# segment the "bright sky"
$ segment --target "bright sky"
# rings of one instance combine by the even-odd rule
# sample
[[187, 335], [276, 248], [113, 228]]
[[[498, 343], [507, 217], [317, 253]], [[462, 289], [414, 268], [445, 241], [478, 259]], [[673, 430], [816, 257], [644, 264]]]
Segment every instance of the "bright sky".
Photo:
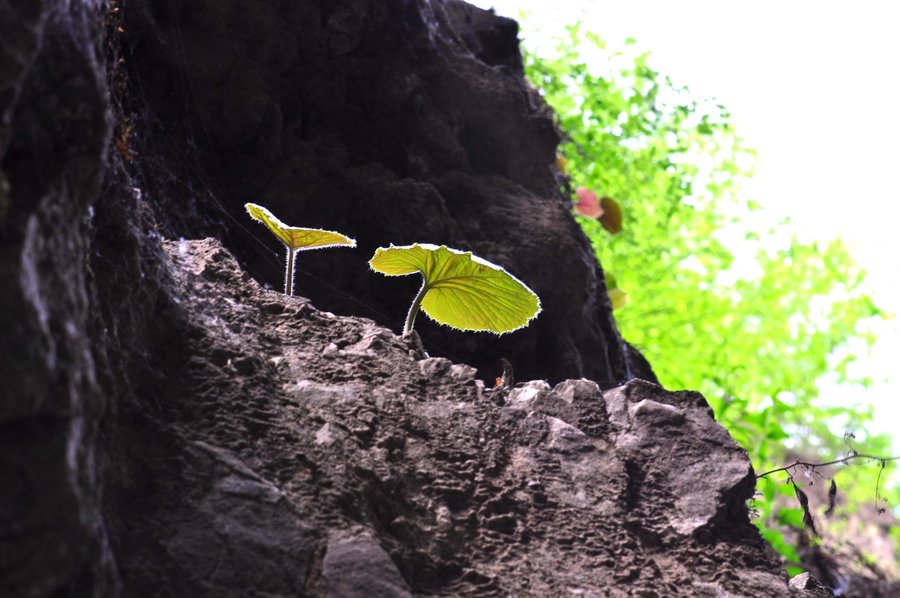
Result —
[[[840, 237], [869, 274], [868, 287], [880, 308], [900, 316], [900, 232], [895, 216], [900, 210], [900, 120], [896, 112], [900, 106], [900, 3], [872, 1], [849, 2], [797, 0], [786, 2], [763, 0], [755, 2], [632, 0], [551, 3], [544, 0], [468, 0], [477, 5], [516, 18], [522, 9], [534, 16], [523, 21], [523, 45], [537, 49], [566, 25], [577, 22], [613, 44], [634, 37], [640, 48], [652, 52], [650, 65], [681, 85], [687, 85], [697, 97], [713, 97], [730, 109], [738, 133], [758, 152], [757, 174], [745, 192], [772, 213], [774, 222], [786, 215], [803, 239]], [[900, 446], [900, 317], [876, 329], [881, 337], [870, 358], [859, 364], [859, 372], [885, 381], [866, 391], [822, 385], [822, 400], [834, 404], [874, 403], [880, 430], [892, 433]]]

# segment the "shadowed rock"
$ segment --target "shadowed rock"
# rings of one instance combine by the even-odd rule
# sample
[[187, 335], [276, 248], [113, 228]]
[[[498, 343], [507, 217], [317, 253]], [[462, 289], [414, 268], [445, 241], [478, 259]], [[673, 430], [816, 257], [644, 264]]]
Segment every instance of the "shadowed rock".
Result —
[[280, 248], [246, 220], [242, 206], [249, 200], [266, 205], [288, 223], [342, 231], [358, 240], [358, 251], [302, 256], [297, 291], [330, 312], [367, 316], [399, 332], [418, 280], [386, 280], [369, 272], [366, 261], [378, 246], [427, 242], [470, 251], [507, 269], [537, 292], [545, 309], [531, 327], [503, 337], [461, 334], [421, 318], [416, 327], [434, 354], [477, 366], [483, 379], [498, 375], [501, 357], [514, 361], [520, 379], [588, 377], [609, 388], [627, 380], [626, 355], [611, 315], [602, 273], [588, 241], [573, 218], [570, 199], [560, 191], [554, 165], [559, 138], [549, 109], [523, 79], [515, 22], [455, 0], [437, 2], [386, 0], [278, 2], [274, 1], [196, 0], [188, 4], [131, 0], [123, 6], [130, 102], [139, 108], [138, 121], [146, 136], [134, 138], [139, 151], [155, 156], [136, 170], [161, 207], [160, 222], [168, 237], [217, 235], [256, 278], [278, 288], [283, 260], [271, 255]]
[[[611, 316], [601, 272], [552, 170], [558, 136], [549, 113], [522, 79], [515, 23], [453, 0], [174, 1], [0, 0], [0, 496], [0, 596], [247, 596], [408, 595], [787, 596], [781, 565], [746, 519], [753, 478], [745, 456], [713, 420], [703, 397], [626, 379], [626, 353]], [[377, 245], [413, 241], [447, 243], [502, 264], [541, 294], [546, 311], [531, 328], [501, 339], [422, 326], [424, 345], [393, 334], [416, 287], [368, 275], [364, 260]], [[293, 300], [255, 283], [280, 281], [281, 260], [254, 233], [239, 207], [247, 200], [263, 202], [292, 223], [339, 229], [360, 239], [361, 250], [305, 259]], [[487, 391], [483, 382], [499, 373], [499, 357], [509, 358], [522, 385]], [[629, 351], [632, 372], [651, 379], [650, 369]]]
[[[506, 391], [487, 391], [471, 369], [421, 355], [409, 342], [365, 319], [335, 316], [249, 282], [217, 241], [165, 242], [169, 283], [159, 316], [171, 349], [187, 358], [160, 374], [168, 381], [153, 397], [153, 409], [121, 412], [104, 447], [105, 511], [125, 588], [176, 580], [197, 595], [260, 591], [279, 594], [363, 596], [379, 587], [384, 595], [452, 594], [554, 595], [576, 590], [601, 595], [622, 595], [626, 586], [652, 588], [664, 595], [788, 595], [778, 563], [748, 521], [745, 502], [754, 492], [748, 458], [713, 419], [704, 399], [695, 393], [673, 393], [639, 380], [605, 393], [589, 380], [568, 380], [554, 387], [533, 380]], [[369, 339], [381, 339], [363, 352], [353, 349]], [[121, 450], [124, 438], [131, 439], [135, 449]]]

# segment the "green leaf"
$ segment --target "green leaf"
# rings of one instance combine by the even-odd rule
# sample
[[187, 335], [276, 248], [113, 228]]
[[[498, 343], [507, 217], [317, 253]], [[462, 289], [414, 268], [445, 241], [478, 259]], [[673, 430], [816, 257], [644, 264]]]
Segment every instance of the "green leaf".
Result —
[[801, 529], [805, 526], [803, 521], [804, 513], [803, 509], [797, 508], [780, 508], [777, 514], [778, 524], [790, 526]]
[[282, 222], [267, 209], [257, 204], [247, 202], [244, 207], [252, 218], [266, 225], [271, 232], [285, 245], [292, 251], [341, 246], [356, 247], [356, 241], [340, 233], [321, 229], [305, 228], [289, 226]]
[[609, 289], [607, 292], [613, 311], [622, 308], [626, 304], [627, 300], [627, 294], [623, 291], [619, 289]]
[[245, 203], [245, 209], [252, 218], [266, 225], [271, 232], [287, 247], [285, 274], [285, 294], [292, 296], [294, 291], [295, 255], [297, 251], [340, 246], [356, 247], [356, 241], [340, 233], [319, 229], [304, 228], [289, 226], [282, 222], [267, 209], [257, 204]]
[[409, 246], [394, 246], [378, 248], [369, 263], [373, 270], [389, 276], [398, 276], [421, 273], [424, 279], [423, 285], [410, 310], [404, 332], [410, 331], [419, 307], [436, 322], [461, 330], [494, 332], [500, 335], [526, 326], [541, 310], [539, 297], [523, 283], [500, 267], [467, 252], [428, 244], [414, 244]]
[[[833, 429], [865, 430], [873, 415], [866, 405], [830, 406], [818, 397], [823, 379], [865, 387], [870, 382], [851, 367], [852, 357], [865, 355], [873, 343], [869, 320], [883, 315], [861, 284], [864, 272], [840, 242], [790, 240], [785, 233], [785, 222], [772, 227], [772, 215], [755, 214], [762, 204], [747, 200], [744, 183], [752, 173], [755, 153], [741, 139], [727, 110], [690, 92], [649, 67], [639, 47], [605, 45], [575, 27], [557, 48], [541, 48], [542, 55], [525, 52], [526, 72], [551, 106], [564, 133], [559, 150], [568, 160], [569, 184], [574, 188], [594, 189], [621, 201], [629, 224], [613, 237], [586, 217], [577, 218], [604, 269], [615, 269], [620, 284], [607, 284], [607, 289], [628, 289], [628, 309], [614, 312], [623, 337], [644, 351], [663, 387], [700, 389], [715, 410], [716, 417], [749, 453], [758, 472], [783, 464], [789, 449], [802, 455], [838, 455], [847, 449]], [[854, 467], [841, 469], [841, 486], [849, 504], [870, 500], [878, 468]], [[890, 438], [873, 438], [867, 453], [891, 452]], [[774, 495], [795, 496], [790, 484], [777, 483]], [[773, 506], [764, 510], [763, 525], [775, 525]], [[780, 535], [772, 541], [785, 556], [790, 547]], [[783, 515], [802, 527], [802, 510]], [[900, 487], [890, 491], [900, 498]], [[795, 439], [785, 444], [786, 433]]]
[[767, 477], [762, 480], [763, 486], [763, 496], [766, 502], [767, 503], [771, 504], [775, 499], [776, 492], [777, 490], [775, 482], [774, 482]]

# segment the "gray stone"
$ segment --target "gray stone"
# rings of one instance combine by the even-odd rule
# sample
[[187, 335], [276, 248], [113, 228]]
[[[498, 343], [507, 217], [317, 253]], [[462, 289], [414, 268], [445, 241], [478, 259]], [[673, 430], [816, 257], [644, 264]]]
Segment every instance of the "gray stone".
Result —
[[831, 590], [820, 582], [808, 572], [804, 572], [790, 579], [789, 584], [791, 595], [797, 598], [833, 598], [834, 594]]
[[360, 536], [355, 538], [330, 540], [323, 561], [323, 574], [326, 580], [328, 596], [336, 598], [367, 598], [373, 596], [388, 598], [411, 598], [410, 589], [390, 557], [378, 543], [371, 536]]

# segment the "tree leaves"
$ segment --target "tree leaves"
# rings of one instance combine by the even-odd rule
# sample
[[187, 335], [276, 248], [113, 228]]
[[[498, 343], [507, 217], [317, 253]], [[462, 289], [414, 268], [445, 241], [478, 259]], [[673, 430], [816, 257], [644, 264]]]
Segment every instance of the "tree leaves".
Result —
[[524, 327], [541, 311], [539, 297], [523, 283], [500, 267], [470, 253], [431, 244], [414, 244], [409, 246], [378, 248], [369, 263], [373, 270], [389, 276], [401, 276], [420, 272], [423, 276], [423, 285], [410, 310], [404, 332], [410, 331], [419, 307], [436, 322], [461, 330], [492, 332], [502, 334]]
[[[847, 418], [846, 426], [862, 430], [871, 416], [863, 409], [827, 406], [817, 399], [821, 378], [834, 367], [840, 380], [850, 380], [849, 362], [873, 342], [863, 323], [880, 314], [858, 285], [863, 273], [840, 242], [801, 242], [752, 228], [750, 213], [758, 207], [738, 194], [753, 162], [753, 152], [744, 148], [723, 107], [697, 97], [648, 66], [647, 57], [635, 48], [607, 46], [575, 27], [548, 58], [526, 53], [526, 72], [556, 112], [565, 140], [561, 146], [579, 205], [593, 193], [592, 212], [579, 220], [605, 270], [617, 274], [618, 288], [628, 292], [628, 307], [615, 313], [622, 335], [644, 352], [665, 387], [698, 389], [706, 396], [718, 418], [749, 453], [757, 469], [775, 466], [784, 453], [782, 437], [802, 428], [815, 446], [840, 450], [829, 428], [835, 417]], [[614, 237], [587, 219], [612, 210], [603, 204], [599, 192], [618, 199], [629, 223]], [[888, 441], [871, 439], [870, 451], [890, 452]], [[868, 485], [843, 483], [850, 493]], [[732, 250], [733, 241], [751, 239]]]
[[[619, 280], [606, 288], [628, 290], [628, 308], [616, 311], [616, 321], [625, 339], [642, 350], [665, 387], [698, 389], [705, 395], [720, 421], [751, 456], [755, 469], [766, 470], [783, 460], [785, 435], [823, 452], [842, 450], [832, 431], [836, 418], [846, 419], [840, 425], [864, 431], [872, 413], [867, 408], [818, 399], [822, 378], [830, 373], [840, 382], [854, 382], [849, 364], [873, 343], [865, 321], [881, 314], [859, 285], [864, 274], [840, 242], [803, 242], [752, 224], [759, 219], [759, 205], [742, 197], [741, 187], [755, 160], [732, 126], [726, 108], [691, 94], [648, 66], [647, 55], [635, 48], [607, 45], [575, 26], [547, 58], [526, 52], [526, 73], [557, 114], [564, 141], [559, 148], [568, 160], [568, 175], [576, 193], [578, 219], [605, 271], [614, 271]], [[842, 472], [844, 500], [871, 501], [872, 475], [859, 467]], [[613, 237], [592, 222], [610, 210], [599, 197], [604, 194], [618, 199], [629, 223]], [[891, 453], [889, 437], [867, 435], [867, 452]], [[760, 498], [763, 527], [774, 518], [774, 505]]]
[[340, 233], [321, 229], [295, 227], [286, 225], [276, 217], [267, 209], [257, 204], [247, 202], [244, 207], [252, 218], [264, 224], [285, 246], [293, 251], [342, 246], [355, 247], [357, 241]]

